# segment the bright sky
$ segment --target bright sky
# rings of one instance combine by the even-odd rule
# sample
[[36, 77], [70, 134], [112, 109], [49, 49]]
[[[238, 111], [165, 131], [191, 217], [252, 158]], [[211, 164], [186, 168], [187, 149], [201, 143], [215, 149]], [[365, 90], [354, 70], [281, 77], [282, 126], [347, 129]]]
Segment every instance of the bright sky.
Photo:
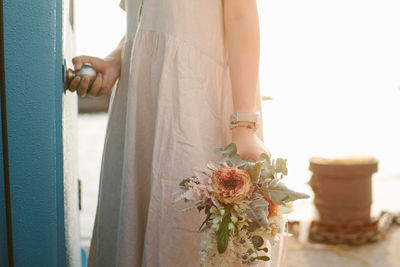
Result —
[[[307, 181], [309, 176], [306, 172], [308, 165], [307, 159], [311, 156], [334, 153], [339, 154], [370, 154], [380, 159], [380, 171], [399, 174], [400, 128], [400, 92], [397, 88], [400, 84], [400, 2], [395, 0], [337, 0], [333, 1], [315, 0], [284, 0], [279, 1], [265, 0], [258, 0], [261, 31], [260, 85], [264, 94], [272, 96], [274, 102], [264, 103], [264, 118], [265, 140], [273, 155], [289, 158], [289, 170], [301, 176], [300, 181]], [[119, 0], [76, 0], [76, 26], [77, 54], [104, 56], [116, 46], [125, 31], [125, 12], [118, 7]]]

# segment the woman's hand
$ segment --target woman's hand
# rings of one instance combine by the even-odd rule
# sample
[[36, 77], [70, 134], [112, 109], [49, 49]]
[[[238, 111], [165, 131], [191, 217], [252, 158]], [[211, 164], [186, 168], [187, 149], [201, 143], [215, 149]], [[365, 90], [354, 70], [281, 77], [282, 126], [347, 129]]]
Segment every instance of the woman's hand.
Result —
[[242, 127], [236, 127], [232, 129], [232, 142], [236, 143], [237, 147], [237, 152], [241, 157], [243, 159], [256, 161], [261, 153], [266, 153], [271, 158], [271, 154], [264, 144], [260, 138], [259, 138], [254, 130]]
[[84, 76], [82, 80], [78, 75], [70, 82], [69, 86], [69, 90], [73, 92], [76, 90], [79, 96], [84, 96], [88, 93], [94, 96], [98, 96], [106, 94], [111, 90], [116, 81], [120, 75], [120, 61], [112, 57], [107, 57], [103, 59], [96, 57], [83, 55], [81, 56], [75, 57], [72, 59], [76, 72], [81, 68], [83, 64], [89, 63], [96, 69], [97, 73], [96, 77], [92, 85], [89, 87], [90, 80], [88, 76]]

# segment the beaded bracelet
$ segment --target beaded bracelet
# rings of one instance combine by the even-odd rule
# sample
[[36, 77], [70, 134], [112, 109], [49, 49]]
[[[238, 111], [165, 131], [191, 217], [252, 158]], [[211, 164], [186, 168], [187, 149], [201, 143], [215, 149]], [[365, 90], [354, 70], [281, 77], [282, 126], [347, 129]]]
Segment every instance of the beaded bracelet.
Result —
[[236, 123], [231, 123], [230, 126], [231, 131], [233, 128], [240, 127], [245, 127], [253, 130], [256, 131], [255, 123], [251, 122], [240, 122]]

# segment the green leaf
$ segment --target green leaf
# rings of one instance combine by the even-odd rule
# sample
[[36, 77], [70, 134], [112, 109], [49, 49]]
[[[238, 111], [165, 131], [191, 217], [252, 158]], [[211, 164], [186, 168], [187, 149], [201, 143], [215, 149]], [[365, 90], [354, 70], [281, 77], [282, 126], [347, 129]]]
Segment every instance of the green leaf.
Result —
[[247, 210], [247, 213], [249, 217], [257, 222], [258, 224], [267, 229], [270, 229], [269, 223], [267, 219], [268, 213], [268, 207], [269, 203], [258, 193], [253, 193], [249, 207]]
[[230, 231], [229, 229], [230, 217], [230, 213], [228, 212], [226, 212], [219, 226], [219, 228], [217, 232], [217, 247], [218, 251], [220, 254], [224, 253], [227, 248], [229, 240]]
[[218, 155], [222, 155], [223, 153], [223, 149], [221, 148], [215, 148], [214, 151], [214, 153]]
[[256, 249], [260, 248], [264, 243], [264, 241], [262, 237], [260, 236], [254, 235], [256, 236], [252, 236], [251, 238], [251, 241]]
[[294, 191], [286, 187], [281, 181], [282, 180], [274, 179], [269, 179], [271, 180], [265, 182], [261, 188], [262, 192], [266, 195], [267, 198], [271, 199], [274, 203], [279, 205], [287, 202], [294, 201], [298, 199], [302, 199], [309, 198], [309, 195], [299, 192]]
[[267, 256], [258, 256], [251, 259], [257, 260], [268, 261], [271, 259]]
[[218, 148], [214, 149], [214, 152], [218, 155], [228, 156], [233, 155], [237, 153], [237, 148], [235, 143], [231, 143], [224, 148]]
[[232, 166], [236, 166], [241, 164], [242, 162], [242, 160], [240, 156], [237, 152], [237, 147], [235, 143], [231, 143], [224, 148], [216, 148], [214, 151], [216, 154], [221, 156], [221, 159], [218, 160], [218, 164], [221, 164], [225, 162], [227, 165]]
[[286, 175], [288, 174], [288, 170], [286, 166], [287, 159], [278, 158], [277, 160], [276, 158], [276, 164], [275, 168], [276, 172], [281, 173], [285, 175]]
[[259, 161], [255, 163], [248, 163], [247, 167], [247, 171], [249, 172], [252, 182], [257, 184], [259, 181], [260, 176], [262, 168], [265, 162], [266, 161]]
[[264, 251], [266, 254], [268, 252], [268, 248], [264, 247], [266, 248], [257, 248], [258, 251]]
[[235, 165], [239, 164], [243, 161], [242, 160], [239, 154], [233, 154], [231, 157], [231, 159], [234, 164]]
[[269, 169], [264, 169], [264, 167], [261, 171], [261, 175], [264, 179], [273, 178], [274, 178], [274, 174], [273, 170]]
[[217, 163], [220, 164], [225, 163], [223, 162], [227, 162], [231, 160], [229, 157], [222, 157], [224, 158], [220, 158]]
[[224, 148], [224, 153], [226, 154], [230, 154], [230, 155], [238, 153], [237, 152], [237, 147], [235, 143], [232, 143], [228, 145]]
[[265, 161], [267, 165], [267, 168], [270, 164], [271, 166], [271, 160], [269, 156], [265, 153], [261, 153], [259, 157], [258, 161]]

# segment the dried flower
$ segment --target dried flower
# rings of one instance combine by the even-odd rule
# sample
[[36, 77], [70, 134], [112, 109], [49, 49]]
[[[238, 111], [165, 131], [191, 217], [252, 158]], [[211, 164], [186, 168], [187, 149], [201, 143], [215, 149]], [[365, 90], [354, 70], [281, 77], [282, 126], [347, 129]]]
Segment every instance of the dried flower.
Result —
[[269, 218], [277, 215], [277, 213], [278, 205], [274, 204], [270, 199], [263, 195], [263, 198], [267, 201], [269, 205], [268, 206], [268, 214], [267, 218]]
[[219, 169], [213, 174], [212, 179], [213, 186], [215, 193], [215, 197], [222, 203], [227, 204], [231, 204], [242, 200], [250, 197], [253, 193], [254, 187], [249, 174], [247, 170], [238, 169], [237, 167], [230, 167], [225, 165], [221, 165]]

